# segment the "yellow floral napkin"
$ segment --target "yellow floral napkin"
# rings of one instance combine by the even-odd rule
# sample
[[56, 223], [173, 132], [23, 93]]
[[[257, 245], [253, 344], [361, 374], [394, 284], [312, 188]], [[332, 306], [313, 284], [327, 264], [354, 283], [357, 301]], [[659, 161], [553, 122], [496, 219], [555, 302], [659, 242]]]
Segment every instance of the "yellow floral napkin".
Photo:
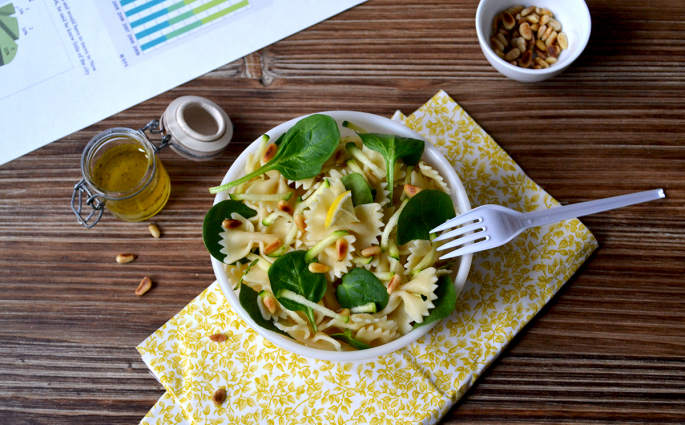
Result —
[[[436, 424], [502, 351], [512, 339], [550, 299], [597, 247], [595, 239], [585, 226], [576, 219], [557, 224], [528, 230], [506, 246], [475, 255], [469, 278], [459, 298], [456, 311], [425, 336], [404, 349], [366, 362], [336, 363], [308, 359], [277, 348], [251, 330], [230, 308], [216, 282], [137, 348], [143, 359], [167, 391], [143, 420], [142, 424], [364, 424]], [[557, 202], [526, 175], [514, 161], [471, 118], [454, 100], [442, 91], [408, 118], [398, 111], [393, 118], [422, 134], [442, 151], [460, 175], [473, 205], [498, 204], [521, 211], [530, 211], [558, 206]], [[226, 388], [227, 399], [221, 407], [215, 407], [209, 399], [218, 387]], [[221, 344], [210, 342], [208, 335], [224, 332], [229, 339]]]

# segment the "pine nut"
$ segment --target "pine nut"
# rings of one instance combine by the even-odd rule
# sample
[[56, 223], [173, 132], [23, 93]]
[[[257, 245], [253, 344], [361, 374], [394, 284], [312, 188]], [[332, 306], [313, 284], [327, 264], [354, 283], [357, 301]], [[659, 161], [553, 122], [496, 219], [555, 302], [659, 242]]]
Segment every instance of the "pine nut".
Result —
[[351, 313], [350, 309], [346, 308], [340, 309], [337, 313], [344, 316], [349, 316]]
[[521, 52], [525, 52], [527, 48], [526, 41], [524, 38], [525, 37], [519, 37], [517, 40], [517, 47]]
[[544, 8], [540, 10], [540, 14], [547, 16], [549, 16], [551, 18], [555, 17], [554, 16], [554, 14], [549, 10]]
[[505, 29], [510, 30], [515, 26], [516, 22], [514, 18], [510, 13], [506, 11], [502, 13], [502, 19], [503, 25]]
[[544, 60], [544, 58], [545, 60], [548, 56], [546, 52], [536, 48], [535, 51], [538, 56], [539, 57]]
[[116, 258], [116, 262], [120, 264], [124, 264], [129, 263], [135, 260], [136, 256], [133, 254], [118, 254]]
[[415, 186], [408, 184], [404, 186], [404, 191], [408, 197], [412, 197], [422, 191], [422, 189], [416, 186]]
[[505, 60], [510, 61], [517, 59], [521, 54], [521, 51], [517, 48], [513, 48], [512, 50], [508, 52], [505, 56]]
[[264, 254], [268, 255], [273, 253], [283, 245], [283, 241], [279, 238], [275, 238], [271, 243], [266, 246], [264, 250]]
[[535, 6], [531, 6], [527, 7], [520, 12], [522, 17], [525, 17], [534, 12], [536, 8]]
[[535, 13], [539, 15], [542, 15], [541, 10], [541, 8], [539, 7], [535, 7]]
[[[522, 37], [526, 40], [531, 40], [533, 33], [531, 26], [527, 23], [523, 23], [519, 28], [520, 33]], [[524, 49], [519, 49], [522, 50], [526, 50]]]
[[211, 399], [214, 405], [218, 407], [221, 406], [226, 399], [226, 392], [224, 388], [219, 388], [213, 394]]
[[545, 40], [546, 46], [550, 46], [554, 44], [557, 38], [558, 34], [555, 30], [554, 32], [552, 32], [550, 36]]
[[551, 18], [547, 15], [543, 15], [540, 19], [540, 24], [542, 25], [546, 25], [548, 23]]
[[546, 45], [543, 41], [544, 40], [538, 39], [535, 44], [537, 48], [543, 51], [545, 51], [547, 46]]
[[533, 24], [531, 25], [530, 26], [530, 27], [533, 32], [537, 32], [540, 26], [540, 24]]
[[264, 305], [269, 312], [270, 314], [274, 314], [276, 311], [277, 306], [276, 303], [275, 299], [272, 295], [268, 294], [262, 298], [262, 301]]
[[537, 31], [537, 38], [541, 40], [548, 27], [545, 25], [541, 25]]
[[499, 27], [499, 24], [501, 17], [499, 13], [498, 16], [497, 14], [493, 20], [492, 27], [493, 34], [497, 32]]
[[515, 38], [516, 38], [520, 37], [520, 33], [518, 29], [517, 29], [512, 33], [512, 37]]
[[559, 33], [558, 37], [557, 35], [557, 39], [559, 46], [562, 48], [560, 49], [567, 50], [568, 48], [568, 39], [565, 33]]
[[222, 222], [222, 227], [228, 230], [236, 229], [242, 225], [242, 223], [240, 220], [232, 219], [227, 219]]
[[380, 246], [373, 246], [364, 249], [360, 252], [363, 257], [370, 257], [378, 255], [382, 252]]
[[[546, 53], [551, 57], [557, 58], [558, 56], [556, 48], [556, 46], [553, 46], [549, 45], [551, 46], [547, 46]], [[550, 63], [549, 61], [548, 63]]]
[[561, 23], [555, 19], [549, 19], [548, 26], [554, 29], [554, 31], [558, 31], [557, 32], [561, 31], [562, 27]]
[[348, 239], [341, 238], [336, 241], [336, 249], [338, 261], [343, 261], [346, 257], [348, 253], [349, 248], [349, 244], [347, 240]]
[[144, 295], [147, 292], [151, 289], [152, 284], [151, 280], [147, 277], [144, 277], [135, 292], [135, 295], [140, 296]]
[[516, 61], [517, 60], [511, 60], [513, 61], [508, 61], [508, 63], [514, 66], [517, 66], [518, 65]]
[[549, 64], [543, 60], [539, 57], [537, 58], [535, 58], [535, 62], [544, 69], [547, 68], [549, 68]]
[[515, 37], [510, 40], [510, 47], [517, 47], [517, 39], [520, 37]]
[[521, 12], [525, 7], [522, 5], [517, 5], [509, 8], [507, 10], [510, 14], [515, 15]]
[[562, 49], [559, 45], [557, 40], [557, 44], [554, 46], [556, 51], [556, 57], [558, 58], [561, 53]]
[[271, 143], [267, 148], [263, 156], [262, 161], [263, 162], [268, 162], [272, 159], [273, 159], [276, 154], [278, 147], [275, 143]]
[[495, 54], [502, 59], [506, 58], [505, 57], [505, 54], [499, 49], [494, 49]]
[[154, 238], [159, 238], [161, 237], [161, 233], [160, 230], [156, 224], [153, 223], [148, 226], [148, 229], [151, 234]]
[[519, 61], [519, 66], [523, 67], [524, 68], [529, 68], [532, 63], [532, 52], [530, 51], [526, 51], [523, 55], [521, 59]]
[[281, 211], [291, 215], [294, 213], [294, 210], [286, 201], [282, 200], [278, 202], [278, 207]]
[[498, 32], [497, 36], [496, 36], [499, 41], [505, 46], [509, 44], [509, 41], [503, 34], [499, 33]]
[[330, 271], [330, 267], [324, 264], [318, 263], [310, 263], [308, 267], [309, 271], [316, 274], [326, 273], [326, 272]]
[[299, 229], [303, 232], [306, 230], [306, 224], [304, 216], [300, 214], [298, 214], [294, 219], [295, 223]]
[[511, 35], [510, 31], [507, 30], [503, 28], [500, 28], [499, 31], [499, 33], [503, 34], [506, 38], [506, 36], [510, 36]]
[[550, 27], [548, 27], [544, 34], [539, 38], [543, 41], [546, 41], [554, 30]]
[[493, 49], [503, 51], [505, 50], [505, 47], [500, 40], [495, 37], [491, 37], [491, 41]]
[[515, 19], [517, 22], [521, 20], [522, 18], [521, 14], [519, 13], [518, 13], [515, 15]]
[[526, 17], [527, 21], [531, 23], [531, 24], [535, 24], [540, 22], [538, 15], [530, 15]]
[[389, 282], [387, 288], [387, 292], [388, 294], [392, 294], [399, 286], [401, 282], [401, 278], [398, 274], [394, 274], [392, 278]]
[[225, 342], [227, 339], [227, 337], [222, 333], [218, 333], [209, 336], [209, 339], [214, 342], [219, 343]]
[[554, 56], [550, 56], [544, 60], [550, 65], [553, 64], [554, 64], [558, 62], [557, 58], [553, 57]]
[[533, 69], [538, 70], [542, 69], [543, 68], [539, 65], [535, 65], [533, 68]]

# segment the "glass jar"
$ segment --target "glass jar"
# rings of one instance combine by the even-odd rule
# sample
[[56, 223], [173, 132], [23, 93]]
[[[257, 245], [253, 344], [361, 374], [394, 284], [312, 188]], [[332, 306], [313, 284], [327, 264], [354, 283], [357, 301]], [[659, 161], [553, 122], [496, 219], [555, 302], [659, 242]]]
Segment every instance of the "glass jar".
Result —
[[[95, 225], [101, 217], [105, 206], [114, 215], [125, 221], [132, 222], [146, 220], [160, 212], [168, 201], [170, 193], [170, 180], [167, 172], [156, 154], [157, 149], [142, 131], [125, 128], [113, 128], [100, 133], [89, 142], [82, 155], [81, 167], [83, 178], [76, 186], [72, 198], [72, 207], [81, 224], [89, 228]], [[82, 194], [87, 195], [86, 203], [94, 209], [86, 218], [81, 217]]]

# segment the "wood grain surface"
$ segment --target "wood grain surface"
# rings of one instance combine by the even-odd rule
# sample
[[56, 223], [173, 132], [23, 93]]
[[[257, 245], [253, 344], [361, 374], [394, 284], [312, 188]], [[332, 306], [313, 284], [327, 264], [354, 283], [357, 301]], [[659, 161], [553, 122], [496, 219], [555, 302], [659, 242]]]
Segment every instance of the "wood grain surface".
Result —
[[[341, 109], [356, 110], [389, 116], [397, 109], [410, 113], [441, 89], [446, 90], [503, 146], [533, 179], [560, 201], [570, 203], [663, 187], [668, 199], [584, 218], [601, 247], [446, 417], [443, 423], [591, 423], [596, 424], [685, 423], [685, 90], [685, 4], [680, 0], [588, 0], [594, 26], [588, 49], [566, 73], [546, 83], [526, 85], [503, 78], [486, 61], [478, 45], [474, 25], [477, 0], [371, 0], [358, 7], [0, 167], [0, 424], [136, 424], [164, 392], [133, 348], [175, 314], [215, 279], [201, 239], [201, 221], [213, 198], [205, 189], [218, 183], [238, 154], [263, 132], [284, 121], [310, 112]], [[108, 214], [92, 231], [78, 226], [68, 205], [72, 187], [80, 178], [80, 155], [87, 141], [99, 131], [115, 126], [136, 127], [160, 115], [170, 101], [181, 95], [202, 95], [222, 105], [238, 127], [234, 139], [220, 159], [204, 163], [189, 162], [166, 150], [160, 155], [173, 181], [170, 203], [155, 219], [164, 233], [161, 239], [150, 238], [145, 223], [125, 223]], [[143, 275], [151, 277], [156, 286], [143, 298], [133, 293]], [[134, 252], [140, 257], [125, 267], [114, 262], [116, 254]]]

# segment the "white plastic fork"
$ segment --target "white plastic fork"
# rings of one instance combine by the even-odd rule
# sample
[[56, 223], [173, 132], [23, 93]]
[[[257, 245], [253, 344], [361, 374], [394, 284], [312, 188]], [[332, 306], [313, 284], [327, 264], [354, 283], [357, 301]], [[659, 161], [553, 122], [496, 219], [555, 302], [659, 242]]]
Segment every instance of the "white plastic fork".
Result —
[[433, 229], [430, 233], [436, 233], [459, 226], [463, 226], [457, 229], [439, 236], [434, 241], [441, 241], [462, 236], [437, 248], [437, 252], [465, 245], [439, 258], [442, 260], [486, 250], [501, 246], [512, 240], [523, 231], [529, 228], [549, 224], [641, 203], [660, 199], [666, 197], [663, 189], [652, 190], [587, 202], [527, 213], [523, 213], [496, 205], [484, 205], [467, 212]]

